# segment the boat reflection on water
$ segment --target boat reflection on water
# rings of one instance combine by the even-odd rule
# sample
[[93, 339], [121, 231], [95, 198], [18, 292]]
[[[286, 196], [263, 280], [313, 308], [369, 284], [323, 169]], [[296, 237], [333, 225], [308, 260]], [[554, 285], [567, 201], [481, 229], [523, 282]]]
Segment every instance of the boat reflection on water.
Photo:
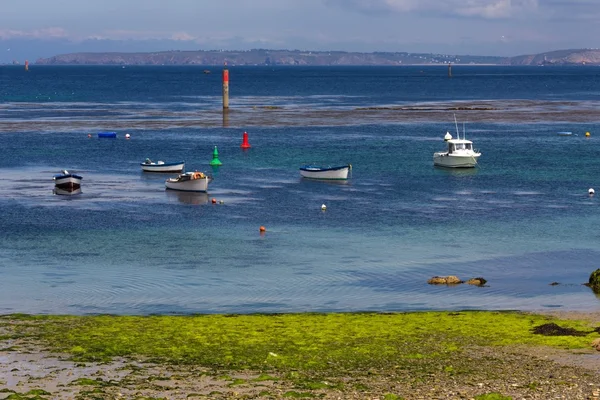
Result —
[[169, 198], [173, 199], [177, 199], [179, 202], [187, 204], [198, 205], [207, 204], [209, 201], [209, 197], [208, 193], [204, 192], [190, 192], [169, 190], [165, 190]]
[[81, 188], [72, 189], [55, 187], [53, 190], [53, 194], [56, 195], [70, 196], [77, 195], [82, 193]]
[[460, 177], [463, 176], [472, 176], [477, 174], [479, 170], [478, 168], [449, 168], [437, 166], [434, 166], [434, 169], [440, 173], [445, 175], [452, 176]]
[[347, 186], [351, 185], [350, 181], [348, 180], [342, 180], [320, 179], [309, 179], [301, 178], [301, 183], [304, 184], [310, 185], [311, 184], [323, 184], [339, 186]]
[[165, 178], [167, 178], [171, 177], [175, 178], [180, 174], [176, 173], [154, 173], [145, 171], [141, 171], [140, 175], [140, 180], [153, 183], [156, 182], [164, 183]]

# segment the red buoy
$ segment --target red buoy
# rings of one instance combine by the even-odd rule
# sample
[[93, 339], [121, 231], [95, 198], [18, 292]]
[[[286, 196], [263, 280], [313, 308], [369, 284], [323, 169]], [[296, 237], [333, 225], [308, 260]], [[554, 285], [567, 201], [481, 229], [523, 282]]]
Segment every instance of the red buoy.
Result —
[[245, 132], [243, 134], [243, 140], [241, 145], [239, 146], [243, 149], [247, 149], [251, 147], [251, 146], [248, 141], [248, 134], [249, 133]]

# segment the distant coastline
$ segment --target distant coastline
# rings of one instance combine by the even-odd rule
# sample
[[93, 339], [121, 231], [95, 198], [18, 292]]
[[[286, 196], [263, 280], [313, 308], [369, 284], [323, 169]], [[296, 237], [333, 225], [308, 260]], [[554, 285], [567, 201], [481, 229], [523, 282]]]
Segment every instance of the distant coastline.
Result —
[[428, 53], [384, 52], [363, 53], [357, 52], [326, 51], [275, 50], [256, 49], [245, 51], [227, 51], [213, 50], [142, 52], [133, 53], [105, 52], [69, 53], [36, 60], [35, 65], [186, 65], [221, 66], [225, 64], [232, 65], [250, 65], [329, 66], [360, 66], [445, 65], [600, 65], [600, 49], [583, 49], [559, 50], [543, 53], [511, 57], [456, 55]]

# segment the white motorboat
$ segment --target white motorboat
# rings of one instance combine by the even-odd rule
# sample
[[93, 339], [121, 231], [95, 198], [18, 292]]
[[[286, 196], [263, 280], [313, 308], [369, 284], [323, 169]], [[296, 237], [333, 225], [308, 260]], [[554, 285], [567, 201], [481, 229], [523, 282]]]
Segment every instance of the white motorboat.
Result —
[[327, 167], [312, 165], [307, 165], [300, 167], [300, 173], [302, 177], [311, 179], [328, 180], [344, 180], [348, 179], [348, 174], [352, 167], [350, 164], [339, 166]]
[[181, 174], [176, 178], [170, 178], [165, 181], [165, 185], [167, 189], [183, 191], [194, 192], [206, 192], [208, 187], [208, 183], [213, 179], [201, 172], [196, 171], [194, 172], [189, 172]]
[[61, 174], [54, 174], [53, 179], [57, 188], [70, 190], [79, 189], [81, 184], [82, 177], [79, 175], [71, 173], [66, 170], [62, 170]]
[[461, 140], [457, 125], [457, 139], [453, 138], [451, 134], [447, 132], [444, 139], [448, 147], [447, 151], [435, 152], [433, 156], [434, 165], [437, 166], [452, 168], [471, 168], [477, 166], [478, 159], [481, 155], [481, 153], [473, 149], [473, 141], [466, 140], [465, 134], [463, 129], [463, 137]]
[[144, 162], [140, 164], [142, 171], [151, 172], [161, 172], [166, 173], [179, 172], [183, 171], [185, 165], [184, 161], [171, 162], [167, 162], [161, 161], [154, 162], [148, 158]]

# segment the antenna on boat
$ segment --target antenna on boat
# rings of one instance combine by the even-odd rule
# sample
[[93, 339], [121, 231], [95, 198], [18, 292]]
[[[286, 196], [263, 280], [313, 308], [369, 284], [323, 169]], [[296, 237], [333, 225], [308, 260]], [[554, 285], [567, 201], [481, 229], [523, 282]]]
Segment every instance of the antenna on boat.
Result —
[[460, 139], [460, 135], [457, 123], [456, 115], [454, 114], [455, 125], [457, 134], [457, 139]]
[[463, 120], [463, 140], [466, 140], [466, 132], [465, 123]]

